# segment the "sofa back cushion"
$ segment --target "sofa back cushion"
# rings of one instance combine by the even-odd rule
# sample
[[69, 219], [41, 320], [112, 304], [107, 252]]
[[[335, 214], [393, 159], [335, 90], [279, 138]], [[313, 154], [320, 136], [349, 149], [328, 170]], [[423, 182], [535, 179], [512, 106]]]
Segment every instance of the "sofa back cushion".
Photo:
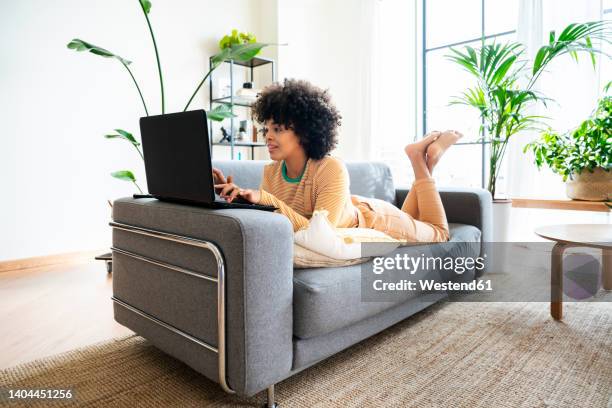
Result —
[[[349, 175], [350, 181], [350, 190], [352, 194], [381, 199], [393, 203], [395, 202], [395, 190], [390, 169], [387, 164], [382, 162], [364, 161], [345, 161]], [[263, 173], [264, 166], [271, 162], [268, 160], [213, 160], [213, 167], [219, 168], [226, 176], [233, 175], [234, 182], [241, 187], [255, 189], [259, 187]]]

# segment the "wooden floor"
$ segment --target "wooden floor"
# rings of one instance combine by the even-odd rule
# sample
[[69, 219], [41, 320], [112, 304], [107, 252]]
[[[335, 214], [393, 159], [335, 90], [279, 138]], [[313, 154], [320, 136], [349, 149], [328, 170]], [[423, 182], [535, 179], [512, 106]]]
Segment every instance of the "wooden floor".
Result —
[[130, 333], [133, 333], [113, 320], [111, 297], [112, 292], [112, 277], [106, 273], [104, 262], [91, 260], [83, 262], [20, 270], [0, 273], [0, 369]]

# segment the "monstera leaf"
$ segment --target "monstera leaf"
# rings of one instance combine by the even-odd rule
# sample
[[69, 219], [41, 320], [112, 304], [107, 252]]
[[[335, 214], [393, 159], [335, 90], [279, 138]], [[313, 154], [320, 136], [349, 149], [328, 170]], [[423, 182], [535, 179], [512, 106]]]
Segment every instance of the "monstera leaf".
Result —
[[67, 48], [72, 49], [76, 51], [88, 51], [96, 55], [108, 58], [115, 58], [122, 62], [125, 66], [131, 64], [131, 61], [127, 60], [101, 47], [92, 44], [87, 42], [80, 39], [75, 38], [67, 44]]

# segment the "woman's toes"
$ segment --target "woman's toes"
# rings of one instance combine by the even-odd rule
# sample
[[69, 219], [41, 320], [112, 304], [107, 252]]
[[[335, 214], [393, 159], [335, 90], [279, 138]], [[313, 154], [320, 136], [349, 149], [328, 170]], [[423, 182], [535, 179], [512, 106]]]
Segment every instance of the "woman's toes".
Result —
[[439, 138], [442, 132], [438, 131], [432, 131], [424, 136], [421, 140], [407, 145], [405, 149], [406, 154], [410, 156], [411, 154], [424, 155], [428, 147]]
[[430, 167], [430, 171], [437, 164], [441, 157], [447, 149], [459, 140], [463, 136], [461, 133], [454, 130], [447, 130], [440, 135], [435, 141], [428, 146], [426, 151], [427, 157], [428, 167]]
[[452, 144], [456, 143], [459, 139], [463, 137], [463, 134], [455, 130], [447, 130], [444, 132], [442, 132], [441, 136], [444, 136], [445, 140], [445, 144], [449, 144], [448, 143]]

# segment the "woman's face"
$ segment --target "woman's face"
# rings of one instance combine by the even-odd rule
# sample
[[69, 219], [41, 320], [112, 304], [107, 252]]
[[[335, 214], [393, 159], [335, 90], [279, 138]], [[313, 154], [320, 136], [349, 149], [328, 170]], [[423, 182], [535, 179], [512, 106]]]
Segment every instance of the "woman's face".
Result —
[[263, 129], [268, 150], [271, 159], [276, 161], [280, 160], [284, 160], [288, 157], [298, 154], [303, 156], [304, 152], [302, 147], [299, 143], [299, 139], [292, 129], [276, 123], [271, 119], [264, 122], [264, 129]]

